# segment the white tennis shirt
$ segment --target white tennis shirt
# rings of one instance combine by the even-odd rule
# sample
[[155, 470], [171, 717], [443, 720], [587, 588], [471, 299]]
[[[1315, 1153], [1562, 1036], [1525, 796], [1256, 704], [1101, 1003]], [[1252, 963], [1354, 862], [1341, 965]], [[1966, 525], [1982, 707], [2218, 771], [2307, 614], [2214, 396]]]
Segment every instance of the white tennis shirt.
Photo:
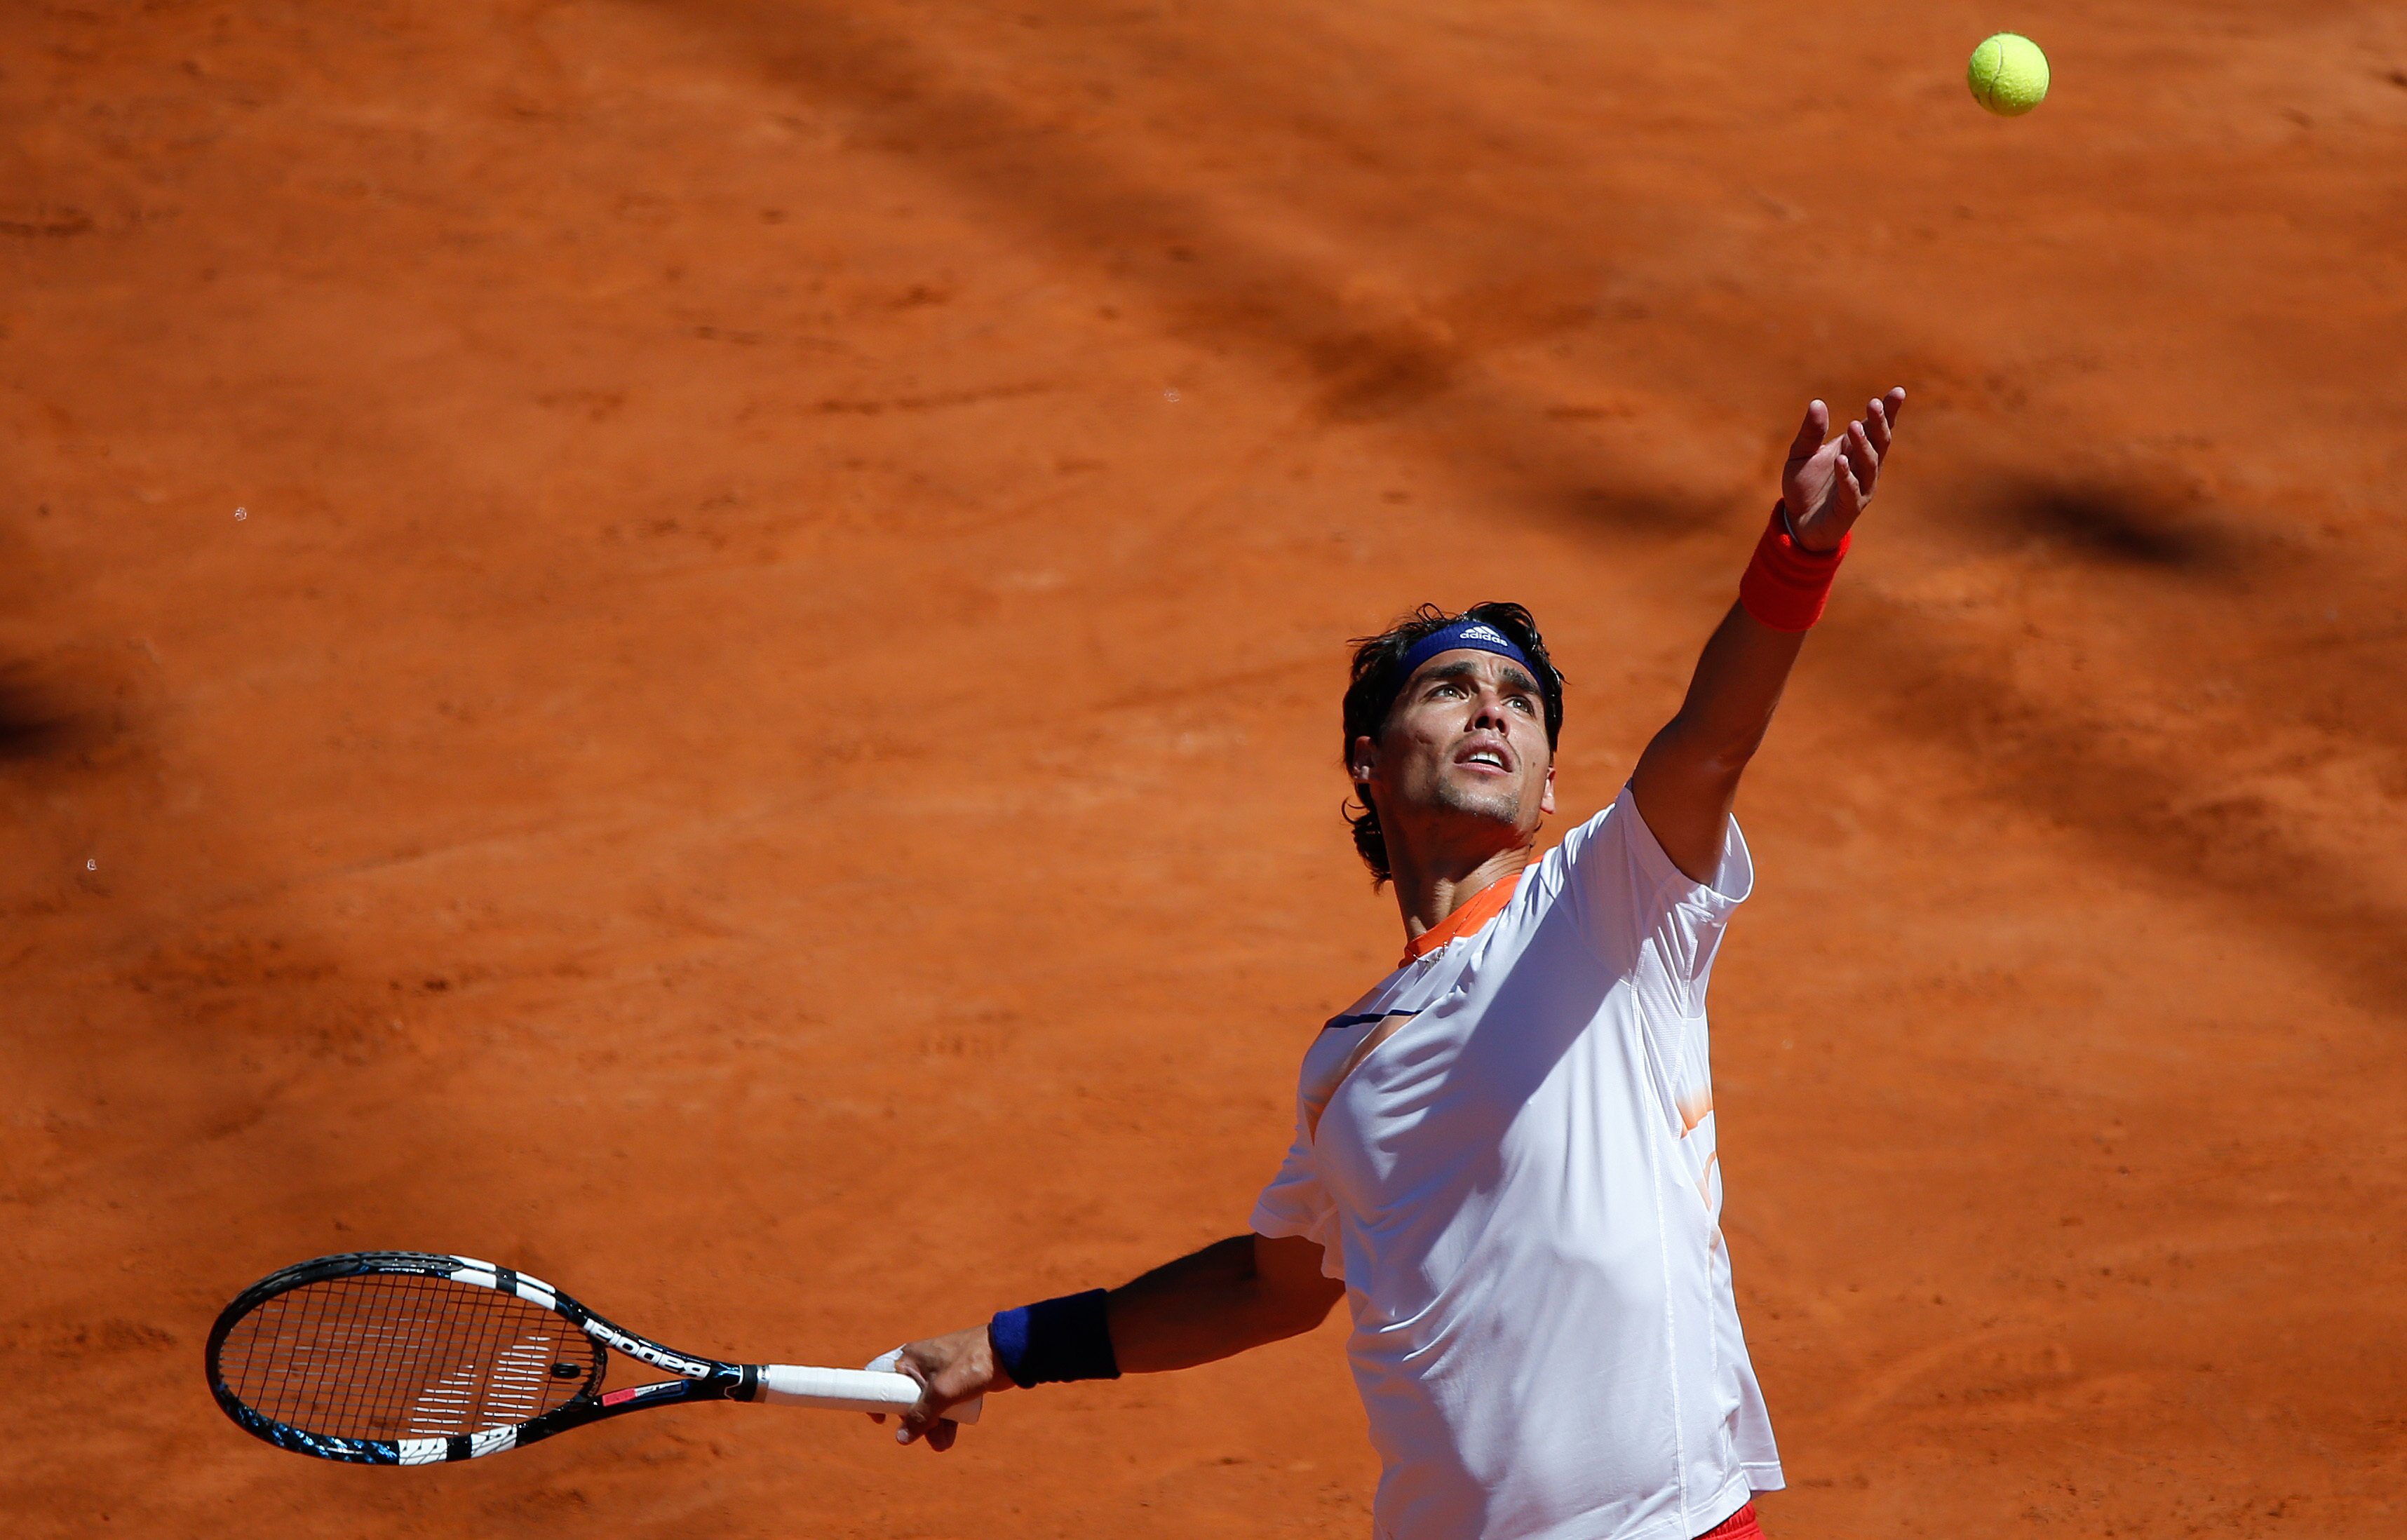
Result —
[[1672, 864], [1628, 791], [1522, 875], [1481, 894], [1415, 945], [1417, 954], [1323, 1030], [1303, 1059], [1294, 1143], [1251, 1217], [1257, 1233], [1308, 1236], [1324, 1247], [1324, 1271], [1346, 1281], [1353, 1323], [1348, 1356], [1383, 1462], [1374, 1522], [1381, 1540], [1691, 1540], [1783, 1480], [1767, 1415], [1740, 1331], [1720, 1212], [1704, 1005], [1710, 968], [1728, 916], [1752, 887], [1751, 861], [1733, 820], [1712, 885], [1697, 884]]

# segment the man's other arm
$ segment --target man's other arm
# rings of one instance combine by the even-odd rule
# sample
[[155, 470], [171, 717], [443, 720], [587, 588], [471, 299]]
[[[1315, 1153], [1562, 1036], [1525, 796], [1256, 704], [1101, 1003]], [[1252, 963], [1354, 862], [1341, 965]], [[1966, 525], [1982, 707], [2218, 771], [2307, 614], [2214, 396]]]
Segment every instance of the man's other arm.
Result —
[[[1193, 1366], [1312, 1330], [1325, 1319], [1346, 1286], [1322, 1275], [1323, 1248], [1310, 1239], [1244, 1234], [1231, 1237], [1147, 1273], [1107, 1294], [1106, 1317], [1114, 1358], [1121, 1373], [1154, 1373]], [[933, 1449], [949, 1448], [956, 1429], [943, 1410], [979, 1394], [1013, 1388], [996, 1359], [987, 1326], [979, 1326], [907, 1345], [902, 1356], [925, 1387], [921, 1402], [902, 1419], [904, 1443], [924, 1436]]]

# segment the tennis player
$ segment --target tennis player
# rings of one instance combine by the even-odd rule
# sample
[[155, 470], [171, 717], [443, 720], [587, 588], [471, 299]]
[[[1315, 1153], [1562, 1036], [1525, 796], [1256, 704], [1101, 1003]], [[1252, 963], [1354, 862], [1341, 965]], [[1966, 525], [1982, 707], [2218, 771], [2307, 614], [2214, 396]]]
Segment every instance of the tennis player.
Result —
[[948, 1405], [1011, 1387], [1181, 1369], [1313, 1329], [1342, 1295], [1353, 1318], [1348, 1355], [1383, 1467], [1374, 1516], [1380, 1540], [1730, 1540], [1759, 1534], [1751, 1495], [1784, 1486], [1771, 1427], [1743, 1339], [1723, 1239], [1705, 1014], [1706, 983], [1727, 918], [1752, 887], [1751, 861], [1731, 814], [1736, 792], [1878, 477], [1905, 393], [1893, 390], [1830, 443], [1825, 404], [1811, 403], [1785, 464], [1780, 501], [1677, 713], [1652, 739], [1614, 803], [1538, 855], [1540, 826], [1556, 808], [1553, 760], [1562, 717], [1561, 682], [1530, 614], [1517, 604], [1482, 604], [1455, 618], [1431, 607], [1358, 647], [1343, 707], [1346, 763], [1360, 804], [1354, 841], [1377, 879], [1392, 881], [1406, 942], [1400, 965], [1321, 1030], [1303, 1059], [1291, 1147], [1241, 1233], [1127, 1283], [999, 1312], [988, 1324], [908, 1345], [901, 1362], [927, 1389], [897, 1436], [949, 1447]]

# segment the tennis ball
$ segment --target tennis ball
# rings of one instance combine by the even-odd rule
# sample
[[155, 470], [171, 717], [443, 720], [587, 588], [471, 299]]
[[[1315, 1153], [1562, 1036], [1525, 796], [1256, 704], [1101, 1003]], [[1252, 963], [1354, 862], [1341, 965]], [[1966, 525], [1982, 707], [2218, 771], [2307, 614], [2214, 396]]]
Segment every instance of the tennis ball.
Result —
[[1968, 83], [1974, 99], [1988, 111], [2002, 116], [2018, 116], [2034, 109], [2045, 97], [2049, 85], [2049, 66], [2044, 53], [2031, 40], [2012, 33], [2001, 33], [1985, 39], [1973, 52], [1968, 67]]

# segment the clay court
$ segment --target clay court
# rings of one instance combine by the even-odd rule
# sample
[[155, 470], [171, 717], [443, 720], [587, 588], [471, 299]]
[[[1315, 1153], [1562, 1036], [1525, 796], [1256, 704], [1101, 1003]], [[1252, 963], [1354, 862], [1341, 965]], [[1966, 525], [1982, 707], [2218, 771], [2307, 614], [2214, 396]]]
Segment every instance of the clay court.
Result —
[[[2407, 18], [2374, 3], [1939, 7], [1391, 0], [1374, 5], [571, 0], [558, 4], [23, 6], [0, 38], [0, 1233], [8, 1277], [0, 1500], [12, 1535], [1366, 1536], [1374, 1467], [1334, 1319], [1317, 1333], [1200, 1371], [1001, 1397], [947, 1458], [898, 1448], [858, 1418], [727, 1405], [634, 1418], [502, 1458], [426, 1473], [322, 1465], [248, 1440], [211, 1405], [199, 1359], [218, 1306], [279, 1263], [372, 1246], [463, 1251], [532, 1269], [631, 1326], [698, 1351], [844, 1364], [1022, 1300], [1112, 1281], [1238, 1229], [1288, 1138], [1296, 1060], [1318, 1023], [1392, 965], [1399, 929], [1347, 843], [1337, 713], [1347, 641], [1418, 602], [1526, 601], [1572, 680], [1559, 784], [1573, 820], [1610, 800], [1731, 595], [1803, 399], [1913, 392], [1901, 449], [1739, 809], [1762, 875], [1716, 970], [1715, 1069], [1738, 1294], [1793, 1485], [1759, 1506], [1773, 1536], [2377, 1536], [2407, 1524]], [[1988, 118], [1964, 89], [1971, 44], [2009, 25], [2048, 48], [2056, 90], [2029, 119]]]

